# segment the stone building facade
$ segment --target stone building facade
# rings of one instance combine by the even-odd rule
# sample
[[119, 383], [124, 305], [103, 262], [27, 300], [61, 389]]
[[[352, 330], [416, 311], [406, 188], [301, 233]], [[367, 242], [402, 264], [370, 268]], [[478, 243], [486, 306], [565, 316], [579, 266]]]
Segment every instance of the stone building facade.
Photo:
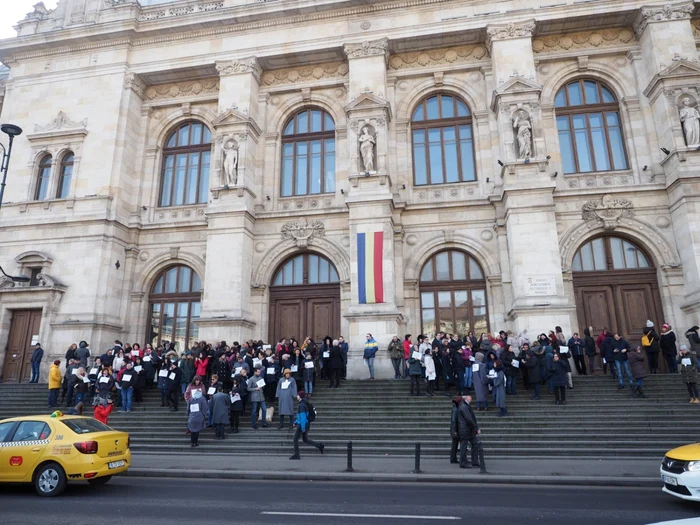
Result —
[[[563, 1], [545, 8], [533, 0], [482, 2], [441, 0], [272, 0], [61, 0], [53, 12], [40, 4], [17, 25], [18, 38], [0, 41], [0, 59], [11, 69], [0, 85], [0, 120], [21, 126], [25, 133], [16, 139], [0, 219], [0, 263], [7, 273], [32, 276], [30, 285], [0, 282], [0, 374], [8, 382], [26, 375], [28, 346], [38, 338], [51, 356], [63, 354], [70, 343], [85, 340], [101, 351], [115, 339], [145, 343], [176, 339], [181, 349], [192, 341], [342, 335], [351, 342], [351, 375], [363, 376], [361, 354], [366, 332], [374, 335], [383, 349], [393, 334], [529, 329], [532, 335], [559, 325], [566, 332], [609, 327], [637, 340], [646, 318], [684, 328], [696, 324], [700, 302], [700, 134], [698, 130], [700, 17], [693, 2]], [[390, 369], [385, 351], [377, 364], [384, 374]]]

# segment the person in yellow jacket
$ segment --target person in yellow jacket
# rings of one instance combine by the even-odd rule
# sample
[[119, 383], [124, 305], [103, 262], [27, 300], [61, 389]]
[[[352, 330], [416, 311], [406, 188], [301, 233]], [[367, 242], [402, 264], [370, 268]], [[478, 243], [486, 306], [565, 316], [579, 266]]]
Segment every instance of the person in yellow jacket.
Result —
[[51, 367], [50, 366], [48, 388], [49, 388], [48, 403], [49, 409], [58, 406], [58, 397], [62, 384], [62, 375], [60, 371], [61, 360], [55, 360]]

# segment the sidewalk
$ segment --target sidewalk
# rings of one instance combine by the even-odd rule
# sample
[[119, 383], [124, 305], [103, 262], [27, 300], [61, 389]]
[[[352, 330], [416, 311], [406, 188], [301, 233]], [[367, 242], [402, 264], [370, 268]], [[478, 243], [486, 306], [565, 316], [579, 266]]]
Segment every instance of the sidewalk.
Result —
[[354, 456], [353, 461], [354, 472], [345, 472], [347, 461], [344, 456], [320, 455], [316, 450], [301, 448], [301, 461], [288, 460], [288, 456], [270, 455], [247, 456], [196, 454], [133, 454], [129, 476], [168, 478], [205, 478], [228, 479], [340, 481], [473, 483], [542, 484], [580, 486], [607, 486], [660, 487], [659, 460], [641, 459], [603, 459], [599, 460], [555, 459], [486, 459], [488, 474], [479, 474], [479, 468], [461, 469], [446, 458], [425, 457], [421, 462], [421, 474], [414, 474], [414, 457], [400, 457]]

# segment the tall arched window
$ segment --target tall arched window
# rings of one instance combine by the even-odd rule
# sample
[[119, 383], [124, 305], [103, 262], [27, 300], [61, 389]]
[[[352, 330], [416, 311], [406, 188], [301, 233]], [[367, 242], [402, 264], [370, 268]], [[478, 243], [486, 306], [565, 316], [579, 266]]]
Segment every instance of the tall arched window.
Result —
[[290, 118], [284, 128], [282, 135], [282, 156], [281, 197], [311, 194], [330, 193], [335, 192], [335, 130], [334, 121], [328, 113], [320, 109], [311, 108], [302, 110]]
[[211, 150], [211, 133], [208, 127], [198, 122], [187, 122], [182, 124], [169, 135], [163, 153], [163, 168], [160, 201], [162, 207], [207, 203]]
[[642, 269], [652, 268], [647, 257], [641, 249], [631, 242], [623, 238], [612, 236], [595, 238], [581, 246], [574, 256], [572, 270], [576, 272]]
[[198, 338], [198, 327], [195, 322], [200, 317], [201, 282], [197, 273], [187, 266], [177, 265], [165, 269], [157, 276], [149, 297], [150, 309], [149, 332], [146, 339], [155, 346], [164, 342], [175, 342], [178, 350], [183, 350], [191, 347]]
[[41, 159], [37, 175], [37, 182], [34, 196], [35, 200], [44, 200], [48, 198], [48, 191], [50, 180], [52, 161], [52, 156], [48, 154]]
[[314, 284], [327, 284], [339, 282], [339, 276], [333, 264], [325, 257], [313, 254], [303, 254], [295, 257], [287, 261], [277, 272], [272, 282], [272, 286], [284, 286]]
[[60, 199], [69, 197], [74, 164], [74, 156], [73, 152], [67, 152], [62, 158], [60, 165], [60, 174], [56, 197]]
[[476, 175], [471, 114], [465, 102], [455, 96], [444, 94], [437, 94], [429, 97], [422, 101], [413, 112], [411, 125], [412, 131], [414, 178], [414, 185], [422, 185], [463, 182], [476, 180]]
[[555, 108], [557, 119], [557, 126], [564, 174], [620, 170], [627, 170], [628, 166], [619, 112], [619, 104], [612, 90], [596, 80], [588, 79], [580, 79], [569, 83], [560, 89], [555, 98]]
[[433, 337], [437, 332], [456, 333], [464, 336], [471, 329], [477, 334], [488, 331], [486, 283], [483, 271], [476, 260], [463, 252], [455, 250], [447, 250], [438, 253], [431, 257], [424, 266], [420, 275], [421, 316], [422, 320], [422, 333]]

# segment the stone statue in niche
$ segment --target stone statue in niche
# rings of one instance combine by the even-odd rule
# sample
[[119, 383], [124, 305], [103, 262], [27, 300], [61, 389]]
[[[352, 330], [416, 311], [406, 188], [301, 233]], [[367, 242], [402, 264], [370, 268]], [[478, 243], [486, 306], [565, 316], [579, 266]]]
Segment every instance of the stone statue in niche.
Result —
[[682, 106], [680, 109], [680, 117], [687, 146], [696, 146], [700, 145], [700, 113], [695, 107], [691, 106], [691, 99], [686, 97], [682, 101]]
[[513, 128], [517, 130], [517, 147], [518, 159], [529, 159], [532, 155], [532, 135], [530, 118], [527, 112], [523, 110], [519, 110], [515, 115], [513, 124]]
[[376, 141], [374, 136], [371, 134], [369, 126], [364, 126], [358, 139], [360, 148], [361, 163], [362, 171], [367, 172], [371, 172], [375, 171], [375, 163], [374, 158]]
[[239, 156], [238, 145], [234, 140], [230, 139], [225, 142], [223, 150], [224, 158], [223, 166], [226, 178], [226, 185], [237, 185], [238, 174], [237, 172]]

